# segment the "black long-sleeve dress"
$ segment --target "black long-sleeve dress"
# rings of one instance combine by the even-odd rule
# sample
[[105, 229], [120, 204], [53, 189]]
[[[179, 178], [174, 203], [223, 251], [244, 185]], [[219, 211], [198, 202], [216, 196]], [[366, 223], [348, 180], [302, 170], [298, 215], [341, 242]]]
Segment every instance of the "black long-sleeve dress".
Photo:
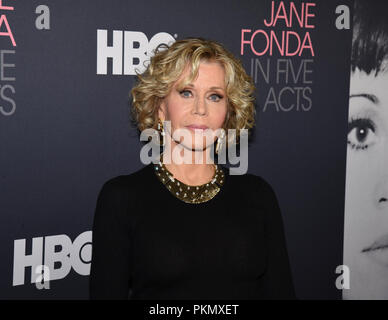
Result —
[[252, 174], [238, 175], [229, 175], [227, 168], [219, 165], [225, 173], [225, 182], [219, 192], [209, 201], [197, 204], [187, 203], [175, 197], [157, 177], [152, 163], [133, 173], [115, 177], [107, 181], [103, 186], [98, 196], [93, 225], [93, 242], [90, 278], [90, 299], [279, 299], [296, 299], [287, 250], [281, 213], [275, 193], [269, 184], [261, 177]]

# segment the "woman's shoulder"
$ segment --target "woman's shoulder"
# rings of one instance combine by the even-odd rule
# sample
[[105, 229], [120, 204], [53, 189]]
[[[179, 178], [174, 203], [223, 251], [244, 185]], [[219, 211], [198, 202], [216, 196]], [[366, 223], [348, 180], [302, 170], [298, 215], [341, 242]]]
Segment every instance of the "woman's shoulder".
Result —
[[272, 187], [268, 180], [263, 177], [262, 175], [258, 175], [251, 173], [238, 174], [234, 174], [232, 170], [231, 170], [225, 166], [221, 165], [222, 168], [227, 175], [227, 176], [232, 184], [241, 184], [243, 185], [261, 189], [272, 189]]
[[101, 192], [112, 193], [110, 192], [127, 191], [135, 191], [144, 184], [144, 180], [149, 174], [152, 164], [149, 164], [131, 173], [118, 175], [111, 177], [103, 182], [102, 185]]
[[[239, 174], [232, 174], [228, 171], [227, 177], [230, 186], [235, 190], [239, 190], [244, 193], [248, 193], [251, 195], [257, 196], [256, 200], [262, 199], [273, 200], [277, 200], [275, 189], [270, 181], [266, 178], [261, 175], [251, 173]], [[229, 169], [223, 166], [223, 170], [229, 171]]]
[[244, 199], [248, 201], [252, 204], [271, 208], [278, 205], [278, 197], [276, 194], [275, 188], [273, 186], [267, 179], [262, 176], [251, 173], [247, 173], [240, 175], [228, 175], [229, 181], [229, 187], [231, 191], [241, 199]]

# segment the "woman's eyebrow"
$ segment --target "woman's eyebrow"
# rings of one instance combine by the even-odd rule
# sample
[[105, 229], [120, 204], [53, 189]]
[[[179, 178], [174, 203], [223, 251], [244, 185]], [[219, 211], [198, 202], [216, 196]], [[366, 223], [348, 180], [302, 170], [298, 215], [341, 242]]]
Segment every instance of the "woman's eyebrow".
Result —
[[[212, 90], [216, 89], [225, 90], [224, 88], [216, 86], [213, 86], [208, 89]], [[191, 83], [187, 84], [188, 87], [194, 87], [192, 88], [196, 87]]]
[[214, 86], [210, 88], [211, 90], [216, 89], [224, 90], [224, 88], [220, 87], [219, 87]]
[[375, 95], [371, 94], [362, 93], [360, 94], [354, 94], [350, 95], [350, 97], [348, 98], [361, 97], [365, 98], [369, 100], [373, 103], [377, 105], [378, 103], [379, 105], [379, 100]]

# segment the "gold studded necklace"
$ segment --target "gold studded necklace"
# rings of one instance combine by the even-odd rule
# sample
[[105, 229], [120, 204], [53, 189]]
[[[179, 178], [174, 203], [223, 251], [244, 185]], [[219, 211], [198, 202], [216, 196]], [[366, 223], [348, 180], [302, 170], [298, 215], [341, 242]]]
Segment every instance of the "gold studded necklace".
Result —
[[215, 168], [215, 172], [211, 180], [207, 183], [198, 186], [194, 186], [188, 185], [182, 182], [175, 178], [171, 172], [167, 169], [161, 160], [162, 158], [162, 154], [159, 161], [157, 164], [154, 164], [154, 171], [159, 179], [174, 196], [183, 201], [187, 203], [196, 204], [205, 202], [211, 200], [220, 190], [223, 185], [225, 180], [225, 176], [224, 172], [217, 164], [213, 164]]

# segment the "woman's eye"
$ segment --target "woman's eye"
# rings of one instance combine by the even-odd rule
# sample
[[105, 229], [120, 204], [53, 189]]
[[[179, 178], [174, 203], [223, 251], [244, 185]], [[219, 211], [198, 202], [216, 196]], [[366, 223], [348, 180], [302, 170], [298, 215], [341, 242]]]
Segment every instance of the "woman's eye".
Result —
[[188, 90], [182, 90], [181, 92], [180, 90], [180, 95], [181, 95], [186, 98], [191, 96], [191, 92]]
[[348, 126], [348, 143], [351, 148], [357, 150], [362, 149], [366, 149], [374, 143], [376, 139], [376, 135], [375, 133], [376, 129], [374, 123], [370, 119], [362, 118], [357, 119], [351, 119]]
[[218, 94], [212, 94], [210, 97], [210, 99], [214, 101], [218, 101], [222, 99], [222, 96]]

